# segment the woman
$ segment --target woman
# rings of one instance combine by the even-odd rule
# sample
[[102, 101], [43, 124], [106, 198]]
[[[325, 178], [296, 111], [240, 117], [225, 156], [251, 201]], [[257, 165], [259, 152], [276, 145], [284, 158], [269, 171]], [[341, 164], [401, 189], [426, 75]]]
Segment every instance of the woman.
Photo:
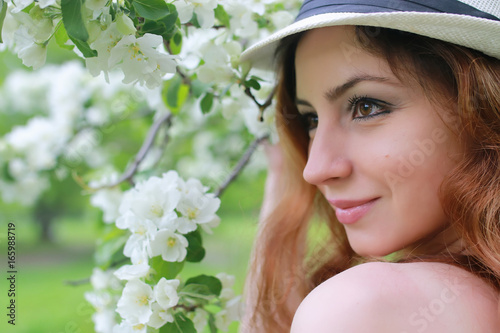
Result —
[[278, 102], [278, 123], [284, 160], [275, 159], [270, 169], [270, 183], [277, 184], [267, 200], [275, 207], [263, 219], [257, 239], [252, 269], [248, 282], [248, 318], [242, 325], [242, 332], [419, 332], [500, 332], [500, 2], [479, 0], [409, 1], [339, 1], [311, 0], [304, 3], [295, 23], [246, 51], [242, 58], [260, 66], [268, 66], [277, 42]]

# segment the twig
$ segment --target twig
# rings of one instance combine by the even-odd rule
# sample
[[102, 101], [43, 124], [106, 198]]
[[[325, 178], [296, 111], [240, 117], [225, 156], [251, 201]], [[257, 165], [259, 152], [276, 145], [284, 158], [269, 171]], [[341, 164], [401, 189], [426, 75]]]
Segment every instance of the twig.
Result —
[[264, 103], [260, 103], [256, 98], [251, 91], [250, 87], [246, 87], [244, 91], [246, 95], [250, 97], [258, 107], [259, 109], [259, 120], [263, 122], [263, 114], [265, 110], [266, 109], [271, 105], [276, 91], [276, 86], [269, 95]]
[[266, 100], [260, 107], [260, 111], [263, 112], [264, 110], [265, 109], [271, 105], [275, 94], [277, 89], [275, 86], [273, 89]]
[[68, 280], [64, 282], [67, 285], [74, 286], [78, 286], [91, 283], [90, 282], [90, 278], [82, 278], [84, 279], [76, 280]]
[[120, 178], [114, 183], [105, 187], [112, 187], [116, 186], [125, 181], [133, 182], [131, 181], [141, 163], [144, 159], [151, 148], [158, 133], [161, 126], [165, 123], [170, 124], [172, 116], [170, 112], [163, 115], [159, 118], [156, 121], [151, 127], [142, 145], [133, 162], [129, 166]]
[[[87, 284], [91, 283], [90, 282], [90, 277], [86, 277], [88, 278], [84, 278], [77, 280], [66, 280], [64, 283], [67, 285], [73, 286], [77, 286]], [[128, 262], [131, 260], [128, 258], [123, 258], [123, 259], [113, 262], [109, 265], [109, 268], [113, 268], [121, 265], [124, 263]]]
[[247, 149], [240, 159], [235, 167], [231, 172], [228, 178], [224, 182], [217, 190], [215, 193], [215, 197], [220, 197], [229, 185], [236, 179], [243, 169], [248, 163], [251, 157], [259, 145], [270, 136], [266, 135], [265, 136], [255, 139]]

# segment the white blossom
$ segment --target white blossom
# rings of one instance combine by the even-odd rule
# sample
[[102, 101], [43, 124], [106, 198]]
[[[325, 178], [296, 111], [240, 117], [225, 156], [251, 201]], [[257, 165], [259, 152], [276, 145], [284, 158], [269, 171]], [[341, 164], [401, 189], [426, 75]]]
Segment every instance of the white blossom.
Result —
[[142, 278], [146, 277], [149, 274], [150, 270], [150, 266], [145, 262], [141, 262], [143, 263], [130, 265], [125, 265], [121, 267], [114, 272], [114, 274], [118, 279], [123, 280], [130, 280]]
[[40, 8], [45, 8], [49, 6], [56, 5], [57, 0], [38, 0], [37, 3]]
[[177, 289], [180, 283], [178, 279], [166, 280], [163, 276], [154, 288], [154, 292], [155, 298], [157, 302], [163, 309], [167, 309], [177, 305], [178, 301], [179, 301], [179, 297], [177, 293]]
[[152, 287], [147, 284], [139, 280], [130, 280], [124, 287], [122, 295], [117, 304], [117, 311], [124, 320], [133, 325], [143, 324], [147, 323], [152, 314], [151, 304], [154, 300]]
[[68, 139], [70, 134], [70, 130], [67, 126], [58, 124], [58, 122], [50, 118], [32, 117], [25, 126], [18, 126], [5, 136], [6, 141], [15, 151], [24, 155], [31, 170], [46, 170], [55, 167], [57, 155], [62, 151], [64, 144]]
[[112, 333], [147, 333], [147, 327], [144, 323], [133, 324], [126, 321], [122, 321], [118, 326], [118, 324], [113, 327]]
[[50, 185], [49, 180], [45, 177], [31, 172], [13, 182], [0, 180], [0, 189], [3, 201], [7, 203], [18, 202], [23, 205], [28, 206], [34, 204], [38, 198]]
[[235, 277], [231, 275], [229, 275], [225, 273], [220, 273], [215, 276], [221, 281], [222, 286], [221, 295], [220, 293], [220, 298], [224, 300], [229, 300], [235, 297], [235, 294], [233, 288], [232, 290], [235, 281]]
[[182, 200], [180, 201], [177, 209], [182, 215], [179, 219], [178, 231], [182, 233], [186, 233], [195, 230], [197, 225], [207, 224], [219, 219], [215, 213], [220, 206], [220, 199], [215, 197], [213, 194], [205, 194], [196, 188], [192, 188], [189, 192], [185, 194]]
[[241, 309], [241, 297], [237, 296], [227, 302], [225, 308], [217, 313], [216, 312], [215, 319], [215, 324], [217, 328], [225, 332], [227, 332], [230, 324], [234, 321], [240, 320], [242, 312]]
[[138, 38], [132, 35], [125, 36], [111, 49], [108, 62], [110, 67], [116, 66], [121, 68], [125, 76], [123, 82], [126, 83], [135, 83], [144, 84], [149, 88], [155, 88], [161, 84], [163, 76], [168, 73], [175, 73], [176, 65], [175, 57], [159, 51], [159, 46], [162, 45], [163, 40], [161, 36], [148, 33]]
[[147, 324], [147, 325], [152, 327], [158, 329], [163, 326], [168, 322], [173, 322], [174, 318], [172, 314], [171, 313], [170, 314], [168, 309], [164, 309], [156, 302], [155, 301], [152, 305], [152, 310], [153, 312]]
[[196, 71], [199, 80], [206, 83], [228, 83], [235, 74], [234, 66], [242, 50], [240, 44], [236, 42], [228, 42], [221, 45], [216, 44], [214, 41], [209, 41], [202, 45], [199, 49], [203, 57], [205, 64], [201, 65]]
[[21, 11], [30, 5], [35, 1], [33, 0], [10, 0], [13, 6], [12, 8], [12, 12], [16, 13]]
[[225, 8], [228, 14], [231, 16], [230, 23], [231, 32], [237, 36], [246, 38], [255, 36], [258, 31], [258, 27], [257, 23], [253, 17], [254, 13], [252, 4], [251, 3], [233, 0], [228, 0], [230, 1], [226, 1]]
[[26, 26], [22, 26], [14, 32], [14, 36], [15, 50], [18, 56], [22, 61], [25, 66], [30, 66], [35, 69], [39, 69], [45, 63], [46, 59], [46, 46], [41, 43], [36, 41], [33, 36], [28, 33]]
[[150, 220], [139, 218], [130, 211], [127, 212], [119, 217], [116, 222], [117, 227], [121, 229], [129, 229], [132, 233], [125, 244], [124, 251], [124, 255], [131, 258], [134, 264], [138, 264], [145, 260], [146, 254], [149, 249], [150, 241], [155, 235], [158, 229], [156, 225]]
[[94, 328], [96, 333], [109, 333], [113, 328], [116, 324], [116, 312], [114, 308], [108, 308], [110, 309], [105, 309], [101, 311], [97, 311], [92, 315], [92, 319], [94, 323]]
[[100, 208], [103, 212], [103, 221], [107, 223], [112, 223], [119, 217], [118, 208], [124, 194], [117, 188], [105, 188], [98, 191], [91, 196], [90, 203], [95, 207]]
[[102, 269], [95, 267], [90, 279], [91, 284], [95, 290], [102, 290], [110, 288], [115, 289], [120, 288], [120, 283], [114, 275], [115, 272], [113, 270], [109, 270], [103, 271]]
[[151, 257], [162, 255], [163, 260], [171, 262], [182, 261], [186, 258], [188, 242], [187, 239], [183, 236], [166, 229], [159, 231], [151, 242], [150, 245], [151, 252], [150, 253]]
[[116, 324], [116, 301], [110, 293], [100, 290], [101, 291], [86, 292], [84, 295], [85, 299], [95, 308], [96, 312], [92, 315], [92, 319], [95, 325], [94, 329], [98, 333], [109, 333]]
[[292, 23], [294, 19], [294, 15], [287, 11], [280, 11], [271, 14], [270, 17], [273, 24], [276, 28], [277, 29], [281, 29], [287, 26]]
[[99, 53], [96, 57], [86, 58], [86, 66], [91, 74], [94, 76], [98, 76], [102, 71], [107, 79], [108, 77], [108, 73], [111, 67], [109, 64], [109, 60], [112, 50], [118, 43], [122, 38], [123, 34], [118, 31], [116, 22], [113, 22], [103, 31], [96, 37], [92, 37], [96, 39], [89, 45]]
[[25, 66], [31, 67], [36, 70], [45, 64], [46, 60], [46, 46], [35, 42], [33, 42], [19, 50], [18, 53], [19, 58], [20, 58]]
[[[167, 228], [172, 230], [176, 230], [176, 220], [177, 216], [174, 210], [181, 198], [181, 194], [177, 188], [177, 184], [178, 176], [173, 173], [167, 173], [161, 177], [151, 177], [146, 181], [137, 184], [135, 188], [126, 192], [119, 208], [120, 215], [128, 214], [127, 220], [133, 225], [150, 222], [159, 228]], [[118, 227], [131, 229], [131, 227], [117, 221]]]
[[197, 332], [203, 332], [208, 323], [208, 316], [209, 314], [204, 310], [200, 308], [196, 308], [195, 311], [189, 312], [187, 316], [190, 320], [191, 319], [194, 325]]
[[198, 22], [203, 29], [207, 29], [213, 26], [215, 19], [214, 9], [217, 7], [217, 0], [177, 0], [173, 1], [174, 6], [175, 5], [178, 12], [181, 23], [186, 23], [190, 21], [194, 13], [196, 14]]

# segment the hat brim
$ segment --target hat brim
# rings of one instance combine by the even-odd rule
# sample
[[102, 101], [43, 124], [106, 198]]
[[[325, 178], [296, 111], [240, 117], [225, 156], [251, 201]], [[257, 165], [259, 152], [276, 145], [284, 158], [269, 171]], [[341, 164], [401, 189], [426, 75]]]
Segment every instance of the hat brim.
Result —
[[329, 13], [312, 16], [296, 22], [272, 34], [263, 40], [253, 45], [243, 52], [240, 58], [241, 62], [250, 62], [253, 67], [264, 69], [275, 69], [275, 59], [274, 54], [279, 41], [285, 37], [298, 33], [317, 28], [342, 25], [384, 27], [413, 33], [445, 41], [478, 50], [490, 56], [500, 59], [500, 21], [491, 20], [464, 15], [441, 13], [411, 12], [389, 12], [385, 13]]

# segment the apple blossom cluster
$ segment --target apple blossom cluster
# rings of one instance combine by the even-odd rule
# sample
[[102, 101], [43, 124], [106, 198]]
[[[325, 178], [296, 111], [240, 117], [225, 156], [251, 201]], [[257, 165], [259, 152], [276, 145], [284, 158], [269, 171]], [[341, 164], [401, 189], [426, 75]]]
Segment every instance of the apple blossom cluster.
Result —
[[148, 329], [157, 329], [166, 325], [185, 325], [185, 332], [202, 332], [210, 320], [219, 330], [226, 331], [231, 322], [239, 320], [241, 313], [240, 296], [236, 296], [233, 291], [234, 277], [222, 273], [214, 277], [203, 275], [183, 281], [178, 276], [185, 261], [198, 262], [204, 257], [204, 250], [201, 243], [200, 228], [211, 234], [211, 228], [218, 226], [220, 220], [216, 213], [221, 201], [212, 194], [196, 179], [182, 180], [175, 171], [169, 171], [160, 177], [154, 176], [138, 183], [131, 189], [125, 192], [118, 207], [117, 228], [126, 231], [123, 253], [131, 262], [116, 269], [103, 270], [96, 268], [91, 278], [94, 291], [87, 293], [86, 298], [95, 308], [96, 312], [93, 317], [96, 332], [148, 332]]
[[35, 1], [31, 0], [11, 0], [2, 4], [7, 7], [2, 32], [3, 42], [19, 56], [25, 65], [38, 69], [46, 62], [47, 46], [51, 38], [55, 38], [58, 44], [64, 48], [73, 49], [79, 54], [86, 58], [87, 66], [90, 72], [95, 76], [102, 72], [107, 77], [112, 69], [119, 69], [123, 74], [123, 83], [129, 83], [134, 82], [152, 88], [160, 86], [164, 75], [168, 73], [174, 73], [177, 65], [176, 58], [164, 50], [162, 36], [150, 33], [138, 34], [134, 23], [118, 5], [124, 1], [92, 0], [84, 1], [52, 0]]
[[154, 176], [145, 181], [139, 183], [132, 189], [126, 192], [119, 207], [120, 215], [116, 221], [117, 228], [128, 229], [132, 234], [125, 245], [124, 254], [131, 259], [133, 265], [145, 265], [149, 258], [160, 255], [165, 261], [174, 262], [181, 262], [186, 258], [188, 242], [184, 235], [197, 230], [198, 226], [210, 233], [212, 228], [218, 225], [220, 221], [216, 213], [220, 205], [220, 199], [214, 197], [211, 193], [206, 193], [207, 189], [197, 179], [182, 180], [175, 171], [170, 171], [159, 177]]

